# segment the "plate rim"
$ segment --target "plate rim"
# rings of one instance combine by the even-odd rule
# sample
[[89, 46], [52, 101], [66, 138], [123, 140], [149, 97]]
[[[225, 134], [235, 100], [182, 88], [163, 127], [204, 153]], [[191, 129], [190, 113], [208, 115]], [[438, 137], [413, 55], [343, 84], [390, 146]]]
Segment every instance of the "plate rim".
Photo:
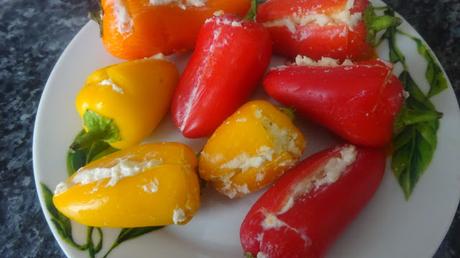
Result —
[[[46, 212], [43, 194], [41, 189], [40, 180], [42, 178], [38, 170], [39, 165], [38, 154], [38, 137], [41, 132], [39, 125], [43, 119], [44, 115], [43, 109], [44, 107], [44, 102], [50, 97], [46, 97], [50, 94], [50, 85], [55, 79], [58, 66], [59, 67], [63, 64], [70, 52], [75, 46], [79, 40], [79, 36], [90, 27], [93, 21], [89, 20], [86, 24], [82, 26], [65, 48], [59, 57], [52, 69], [43, 89], [38, 106], [33, 129], [32, 152], [33, 173], [34, 177], [36, 192], [38, 196], [41, 211], [44, 216], [48, 226], [52, 233], [60, 248], [67, 257], [71, 257], [67, 244], [65, 243], [57, 232], [54, 225], [53, 225], [48, 212]], [[405, 18], [395, 11], [396, 15], [402, 19], [403, 19], [403, 23], [407, 23], [413, 30], [420, 39], [425, 43], [433, 54], [435, 61], [439, 64], [442, 71], [448, 82], [448, 87], [447, 91], [455, 96], [456, 102], [456, 115], [460, 121], [460, 106], [459, 99], [456, 95], [449, 76], [446, 72], [444, 67], [430, 46], [426, 41], [414, 27], [411, 23], [408, 22]], [[446, 228], [442, 229], [443, 233], [439, 241], [437, 241], [437, 248], [431, 253], [434, 255], [440, 247], [451, 227], [460, 203], [460, 194], [458, 194], [457, 199], [456, 206], [449, 216], [450, 218]], [[387, 4], [379, 0], [376, 1], [386, 5]]]
[[64, 49], [52, 69], [48, 78], [46, 82], [42, 93], [40, 99], [35, 118], [33, 135], [32, 146], [32, 158], [33, 170], [36, 192], [38, 196], [41, 211], [44, 216], [47, 223], [48, 227], [51, 231], [54, 238], [57, 241], [60, 248], [64, 253], [67, 257], [71, 257], [69, 251], [63, 246], [66, 246], [60, 236], [57, 232], [54, 225], [53, 225], [48, 212], [45, 210], [46, 205], [44, 201], [40, 179], [41, 177], [38, 171], [38, 143], [37, 143], [39, 134], [41, 132], [39, 124], [43, 118], [44, 114], [43, 107], [44, 109], [44, 103], [50, 93], [50, 85], [55, 79], [57, 71], [57, 67], [61, 66], [71, 50], [76, 45], [78, 40], [78, 36], [84, 31], [88, 29], [93, 21], [90, 20], [81, 27]]

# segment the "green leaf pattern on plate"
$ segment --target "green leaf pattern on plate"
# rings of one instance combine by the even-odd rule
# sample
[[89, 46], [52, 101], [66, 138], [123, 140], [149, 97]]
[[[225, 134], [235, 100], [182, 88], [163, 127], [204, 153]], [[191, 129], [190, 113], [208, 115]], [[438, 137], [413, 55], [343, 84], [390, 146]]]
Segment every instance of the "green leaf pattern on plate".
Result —
[[[69, 148], [66, 160], [68, 176], [72, 175], [82, 167], [91, 162], [119, 150], [112, 147], [109, 143], [120, 139], [119, 130], [113, 120], [102, 116], [93, 111], [87, 110], [83, 117], [85, 129], [78, 134]], [[53, 202], [53, 193], [46, 185], [41, 184], [43, 194], [46, 206], [52, 221], [58, 233], [65, 242], [74, 247], [82, 251], [87, 251], [90, 258], [94, 258], [103, 249], [103, 232], [101, 228], [93, 227], [87, 227], [86, 239], [86, 243], [82, 245], [75, 242], [72, 236], [72, 226], [70, 220], [57, 210]], [[118, 237], [109, 250], [103, 257], [107, 257], [115, 247], [126, 241], [140, 236], [163, 227], [146, 227], [144, 228], [139, 228], [121, 229]], [[93, 240], [96, 234], [100, 240], [97, 241]]]
[[[395, 130], [393, 143], [392, 168], [394, 174], [403, 190], [405, 196], [408, 201], [417, 183], [432, 161], [437, 145], [437, 134], [442, 116], [442, 113], [438, 112], [431, 101], [431, 97], [435, 96], [447, 88], [447, 79], [435, 57], [427, 45], [420, 39], [397, 29], [398, 25], [387, 27], [379, 42], [386, 38], [388, 43], [389, 51], [389, 59], [394, 64], [402, 64], [403, 70], [399, 77], [408, 95], [404, 105], [395, 123]], [[424, 94], [413, 78], [408, 69], [405, 56], [399, 48], [395, 37], [399, 34], [408, 37], [416, 43], [418, 53], [427, 61], [427, 68], [425, 74], [426, 79], [430, 86], [428, 94]], [[396, 17], [394, 11], [387, 7], [382, 7], [386, 16]]]
[[105, 255], [102, 257], [104, 258], [108, 257], [112, 250], [118, 246], [122, 243], [128, 240], [136, 238], [143, 235], [160, 229], [164, 227], [162, 226], [156, 226], [158, 227], [153, 227], [133, 228], [126, 228], [121, 230], [116, 240], [112, 245]]

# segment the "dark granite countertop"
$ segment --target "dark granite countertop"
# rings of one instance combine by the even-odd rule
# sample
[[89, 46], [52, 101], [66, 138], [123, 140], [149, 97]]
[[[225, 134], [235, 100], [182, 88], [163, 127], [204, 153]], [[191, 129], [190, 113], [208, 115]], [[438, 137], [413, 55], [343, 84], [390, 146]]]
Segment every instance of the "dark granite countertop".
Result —
[[[42, 0], [38, 1], [18, 0], [0, 0], [0, 164], [0, 222], [2, 229], [0, 236], [0, 257], [65, 257], [49, 230], [39, 205], [34, 184], [32, 164], [32, 137], [35, 115], [43, 88], [53, 66], [61, 53], [72, 38], [88, 20], [87, 11], [93, 5], [91, 0]], [[449, 75], [458, 96], [460, 96], [460, 0], [386, 0], [390, 5], [407, 19], [422, 35], [433, 49]], [[437, 258], [460, 257], [460, 210], [458, 212], [450, 230], [435, 256]]]

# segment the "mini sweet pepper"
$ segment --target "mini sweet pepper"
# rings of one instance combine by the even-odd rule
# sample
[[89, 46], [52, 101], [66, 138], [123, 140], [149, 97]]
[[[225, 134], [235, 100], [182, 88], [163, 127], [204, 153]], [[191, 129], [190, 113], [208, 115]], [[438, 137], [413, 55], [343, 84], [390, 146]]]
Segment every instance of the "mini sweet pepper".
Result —
[[305, 148], [305, 139], [301, 132], [291, 121], [290, 117], [268, 102], [259, 100], [247, 103], [225, 121], [215, 132], [209, 140], [201, 153], [199, 161], [199, 171], [202, 178], [213, 183], [216, 190], [230, 198], [241, 197], [252, 192], [259, 190], [271, 183], [279, 177], [299, 160]]
[[138, 146], [110, 154], [83, 167], [66, 181], [57, 185], [53, 201], [56, 208], [67, 217], [84, 225], [102, 227], [121, 227], [125, 228], [168, 225], [169, 224], [185, 224], [191, 219], [197, 210], [200, 202], [198, 177], [196, 172], [197, 162], [194, 152], [185, 145], [177, 143], [157, 143]]

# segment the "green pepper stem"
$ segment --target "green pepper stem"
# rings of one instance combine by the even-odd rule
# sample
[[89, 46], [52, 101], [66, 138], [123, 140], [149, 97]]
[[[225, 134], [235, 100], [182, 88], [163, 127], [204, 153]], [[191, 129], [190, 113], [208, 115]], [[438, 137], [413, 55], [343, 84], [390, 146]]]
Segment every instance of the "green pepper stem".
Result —
[[252, 0], [251, 3], [251, 7], [246, 15], [244, 19], [250, 21], [255, 21], [257, 12], [258, 2], [257, 0]]

